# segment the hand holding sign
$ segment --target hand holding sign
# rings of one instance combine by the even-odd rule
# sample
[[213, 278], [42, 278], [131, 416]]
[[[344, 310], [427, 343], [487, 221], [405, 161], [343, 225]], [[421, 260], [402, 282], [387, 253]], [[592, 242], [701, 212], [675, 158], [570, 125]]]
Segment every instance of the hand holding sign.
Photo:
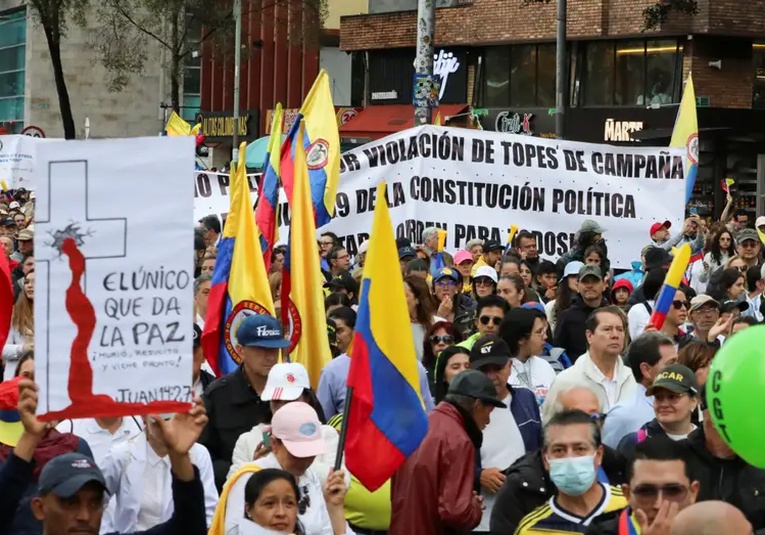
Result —
[[719, 434], [735, 453], [749, 463], [759, 468], [765, 468], [765, 450], [762, 446], [765, 435], [761, 414], [756, 405], [752, 405], [752, 400], [760, 399], [765, 388], [765, 369], [762, 365], [762, 348], [765, 343], [765, 326], [759, 325], [750, 327], [728, 339], [715, 356], [711, 366], [706, 395], [709, 412]]

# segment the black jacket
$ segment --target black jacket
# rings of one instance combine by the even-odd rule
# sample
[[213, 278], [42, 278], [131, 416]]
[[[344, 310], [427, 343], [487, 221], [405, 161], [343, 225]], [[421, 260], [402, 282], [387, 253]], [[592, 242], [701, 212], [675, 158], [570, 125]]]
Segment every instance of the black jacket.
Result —
[[[194, 467], [194, 480], [187, 482], [172, 478], [172, 498], [175, 505], [173, 514], [168, 521], [141, 532], [134, 532], [141, 535], [207, 535], [204, 489], [200, 477], [198, 468]], [[4, 495], [0, 503], [0, 534], [5, 535], [12, 526], [15, 513], [26, 488], [33, 482], [34, 462], [27, 462], [11, 454], [5, 463], [0, 468], [0, 487]]]
[[237, 370], [215, 381], [207, 388], [202, 396], [209, 420], [199, 441], [203, 445], [208, 449], [213, 464], [216, 486], [221, 490], [231, 466], [233, 450], [237, 440], [244, 433], [249, 431], [258, 424], [270, 422], [271, 415], [269, 403], [261, 400], [259, 396], [250, 386], [240, 365]]
[[595, 518], [590, 525], [584, 535], [619, 535], [619, 523], [620, 517], [624, 510], [624, 509], [603, 514]]
[[664, 436], [667, 434], [658, 422], [656, 417], [642, 426], [638, 431], [627, 434], [622, 438], [617, 447], [617, 451], [627, 460], [633, 457], [636, 446], [648, 438], [659, 436]]
[[[585, 326], [586, 320], [589, 316], [597, 307], [590, 307], [584, 303], [580, 297], [576, 296], [572, 305], [569, 309], [559, 313], [554, 336], [555, 347], [563, 348], [571, 361], [573, 363], [583, 354], [587, 351], [587, 345], [585, 331]], [[604, 298], [599, 306], [606, 306], [610, 303]]]
[[699, 427], [682, 443], [689, 449], [686, 460], [692, 479], [700, 482], [700, 490], [696, 501], [719, 500], [727, 502], [741, 510], [756, 530], [765, 529], [765, 470], [754, 467], [738, 457], [729, 460], [716, 458], [706, 449], [703, 427]]
[[[524, 516], [550, 499], [557, 491], [544, 467], [541, 449], [529, 453], [517, 460], [506, 472], [507, 478], [497, 494], [490, 520], [490, 531], [492, 535], [505, 535], [514, 533]], [[609, 483], [613, 485], [619, 485], [625, 482], [626, 472], [626, 466], [624, 460], [615, 450], [605, 446], [602, 467], [609, 479]]]

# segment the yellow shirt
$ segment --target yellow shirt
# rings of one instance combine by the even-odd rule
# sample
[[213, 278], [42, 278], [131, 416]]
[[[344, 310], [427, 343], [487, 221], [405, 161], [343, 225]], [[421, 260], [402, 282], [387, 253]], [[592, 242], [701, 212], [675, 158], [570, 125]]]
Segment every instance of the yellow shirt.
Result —
[[[356, 478], [351, 475], [351, 482], [345, 497], [345, 516], [348, 523], [363, 529], [377, 531], [387, 531], [390, 525], [391, 511], [391, 487], [390, 480], [386, 481], [380, 488], [373, 492], [366, 489]], [[339, 434], [342, 424], [342, 414], [337, 414], [326, 423], [335, 428]]]
[[602, 514], [620, 510], [627, 507], [628, 503], [619, 487], [601, 484], [604, 490], [603, 497], [597, 507], [585, 518], [578, 517], [560, 508], [554, 496], [546, 503], [524, 517], [515, 531], [515, 535], [571, 535], [584, 533], [592, 519]]

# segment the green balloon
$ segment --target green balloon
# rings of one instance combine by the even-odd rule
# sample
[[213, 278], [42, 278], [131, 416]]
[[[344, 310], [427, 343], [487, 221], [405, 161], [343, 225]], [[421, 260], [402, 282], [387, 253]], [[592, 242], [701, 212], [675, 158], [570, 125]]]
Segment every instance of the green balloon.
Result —
[[714, 357], [706, 385], [706, 396], [709, 412], [719, 434], [734, 452], [750, 464], [759, 468], [765, 468], [765, 424], [759, 404], [755, 400], [762, 399], [765, 392], [765, 324], [747, 328], [728, 339]]

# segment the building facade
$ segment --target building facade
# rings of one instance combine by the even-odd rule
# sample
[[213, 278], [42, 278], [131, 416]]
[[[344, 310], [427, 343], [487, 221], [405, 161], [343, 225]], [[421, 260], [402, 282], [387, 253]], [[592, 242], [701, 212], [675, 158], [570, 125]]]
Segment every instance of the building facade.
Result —
[[[63, 67], [78, 136], [84, 138], [86, 118], [90, 122], [89, 135], [94, 138], [146, 136], [158, 135], [164, 127], [162, 103], [168, 101], [164, 90], [164, 75], [158, 61], [149, 62], [143, 75], [133, 77], [122, 92], [108, 91], [106, 70], [99, 64], [88, 39], [93, 28], [89, 26], [83, 28], [71, 23], [61, 46]], [[0, 0], [0, 131], [17, 134], [29, 126], [51, 138], [64, 137], [58, 98], [46, 39], [42, 29], [36, 24], [23, 0]], [[159, 57], [159, 50], [150, 50], [150, 57]]]
[[[700, 13], [692, 17], [675, 14], [657, 30], [643, 31], [643, 10], [656, 0], [568, 0], [567, 27], [567, 105], [564, 134], [569, 139], [590, 142], [668, 144], [687, 74], [692, 72], [697, 100], [700, 135], [700, 171], [694, 203], [700, 214], [718, 214], [724, 199], [718, 180], [729, 177], [736, 179], [738, 206], [754, 212], [765, 187], [765, 93], [765, 0], [699, 0]], [[461, 50], [467, 62], [465, 97], [484, 129], [510, 133], [555, 137], [556, 46], [556, 3], [527, 5], [521, 0], [443, 0], [436, 12], [435, 46], [437, 50]], [[341, 50], [383, 57], [390, 61], [415, 45], [417, 29], [416, 0], [370, 0], [369, 14], [344, 17], [341, 22]], [[355, 137], [363, 135], [365, 115], [397, 115], [394, 105], [387, 114], [371, 92], [371, 105], [341, 129]], [[369, 79], [387, 78], [385, 70], [370, 61]], [[406, 114], [414, 113], [409, 103]], [[366, 91], [375, 91], [371, 82]]]

